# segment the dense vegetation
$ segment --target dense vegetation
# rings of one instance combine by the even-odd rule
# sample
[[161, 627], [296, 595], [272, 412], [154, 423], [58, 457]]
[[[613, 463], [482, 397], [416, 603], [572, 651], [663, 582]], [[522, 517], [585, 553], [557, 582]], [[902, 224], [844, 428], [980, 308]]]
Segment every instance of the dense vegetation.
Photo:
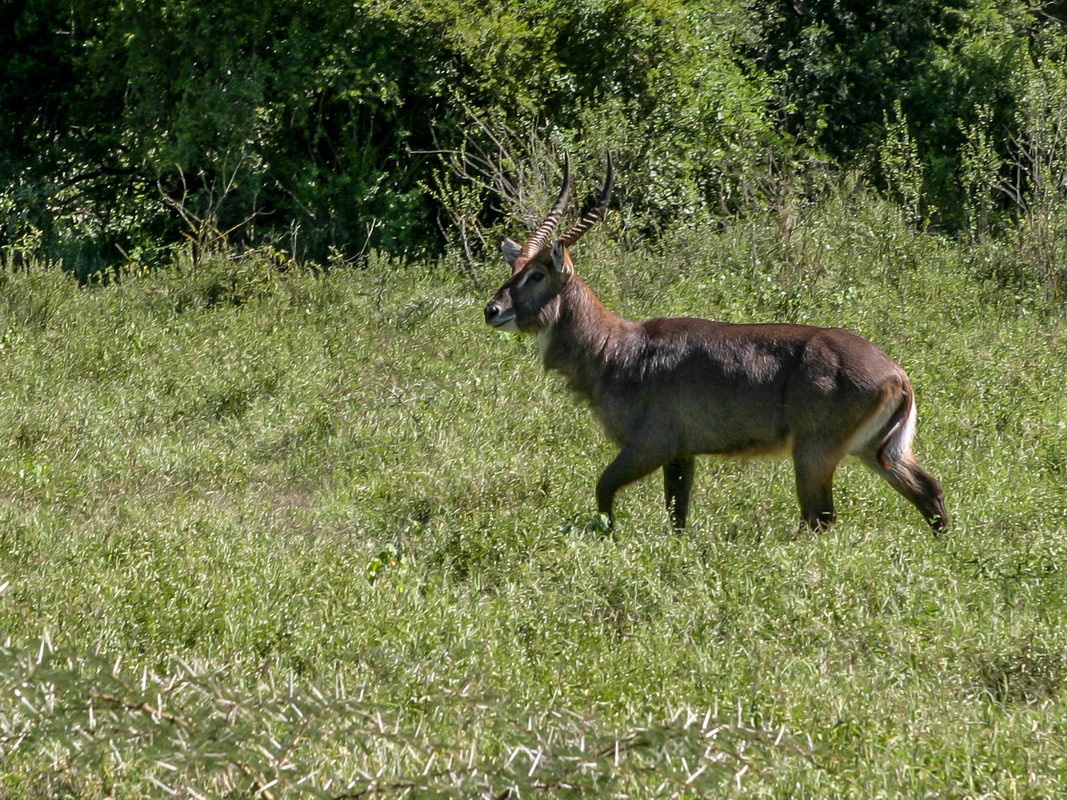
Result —
[[629, 229], [643, 235], [700, 218], [729, 219], [756, 209], [810, 202], [847, 171], [856, 170], [907, 209], [915, 223], [952, 233], [1002, 234], [1033, 207], [1063, 192], [1067, 78], [1065, 4], [996, 0], [898, 0], [876, 3], [821, 0], [545, 0], [517, 3], [464, 0], [281, 0], [261, 8], [220, 0], [155, 2], [17, 0], [0, 10], [0, 244], [62, 262], [83, 274], [115, 264], [165, 264], [169, 247], [208, 228], [234, 241], [279, 247], [298, 259], [326, 260], [332, 250], [352, 257], [376, 249], [410, 258], [464, 244], [476, 253], [479, 230], [506, 212], [527, 211], [537, 177], [564, 147], [582, 164], [593, 164], [610, 148], [626, 178], [618, 200]]

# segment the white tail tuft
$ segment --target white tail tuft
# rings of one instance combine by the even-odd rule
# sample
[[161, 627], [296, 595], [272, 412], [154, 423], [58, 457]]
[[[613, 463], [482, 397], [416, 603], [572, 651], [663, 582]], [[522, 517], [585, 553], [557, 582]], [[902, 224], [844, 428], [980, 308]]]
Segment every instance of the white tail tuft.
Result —
[[898, 464], [910, 458], [912, 442], [916, 432], [917, 411], [910, 389], [905, 396], [906, 410], [904, 419], [898, 419], [888, 430], [878, 453], [879, 459], [883, 465]]
[[879, 461], [885, 465], [898, 462], [909, 455], [916, 428], [916, 409], [909, 389], [905, 387], [902, 395], [896, 391], [887, 397], [877, 412], [868, 419], [853, 435], [847, 452], [852, 455], [858, 455], [866, 450], [875, 452]]

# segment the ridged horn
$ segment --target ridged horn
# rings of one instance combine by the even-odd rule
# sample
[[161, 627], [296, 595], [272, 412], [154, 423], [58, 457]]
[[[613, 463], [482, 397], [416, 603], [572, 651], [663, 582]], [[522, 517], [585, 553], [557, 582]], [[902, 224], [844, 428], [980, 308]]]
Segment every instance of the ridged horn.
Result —
[[607, 170], [605, 180], [599, 196], [594, 205], [582, 217], [560, 240], [563, 245], [567, 247], [573, 246], [603, 215], [608, 206], [613, 186], [613, 168], [610, 151], [607, 155]]
[[569, 154], [565, 154], [564, 177], [562, 186], [555, 205], [551, 211], [522, 247], [521, 256], [530, 257], [541, 251], [549, 235], [553, 232], [562, 216], [568, 202], [571, 189], [571, 177], [569, 159]]

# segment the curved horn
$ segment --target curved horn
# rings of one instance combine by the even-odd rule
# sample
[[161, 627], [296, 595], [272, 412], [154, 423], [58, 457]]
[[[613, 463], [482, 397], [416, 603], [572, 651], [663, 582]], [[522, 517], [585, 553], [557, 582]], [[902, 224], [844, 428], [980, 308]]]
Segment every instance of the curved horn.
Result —
[[564, 246], [571, 247], [599, 220], [607, 208], [613, 186], [613, 168], [610, 151], [607, 155], [607, 172], [603, 186], [594, 206], [587, 211], [583, 216], [560, 240]]
[[548, 237], [552, 233], [562, 216], [568, 201], [571, 188], [571, 177], [569, 161], [569, 154], [565, 154], [564, 177], [561, 189], [554, 207], [538, 228], [534, 232], [522, 247], [521, 255], [528, 257], [532, 256], [540, 251]]

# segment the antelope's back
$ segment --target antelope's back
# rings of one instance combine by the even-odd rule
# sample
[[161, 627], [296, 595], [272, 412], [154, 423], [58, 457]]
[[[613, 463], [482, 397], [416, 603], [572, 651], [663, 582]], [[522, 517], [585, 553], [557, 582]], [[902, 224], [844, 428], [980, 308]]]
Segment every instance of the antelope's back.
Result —
[[609, 371], [605, 374], [601, 396], [595, 405], [607, 433], [619, 444], [653, 440], [673, 442], [679, 452], [757, 455], [787, 450], [795, 437], [829, 424], [837, 427], [861, 424], [872, 408], [908, 381], [902, 370], [880, 349], [851, 331], [789, 324], [731, 324], [692, 318], [660, 318], [635, 325], [628, 330]]

